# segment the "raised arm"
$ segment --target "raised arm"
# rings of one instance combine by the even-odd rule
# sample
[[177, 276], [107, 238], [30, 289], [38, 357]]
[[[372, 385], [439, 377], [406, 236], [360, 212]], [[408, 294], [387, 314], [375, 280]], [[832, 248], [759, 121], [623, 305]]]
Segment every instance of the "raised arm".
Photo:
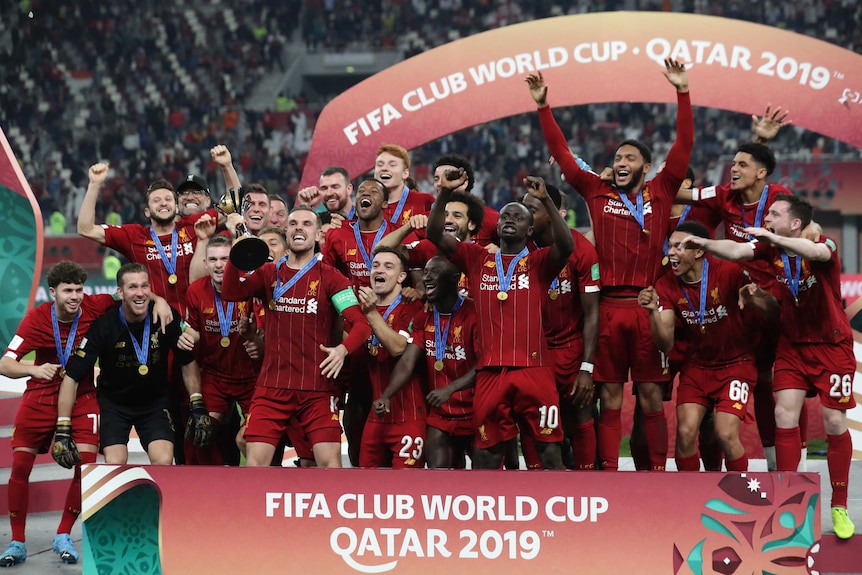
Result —
[[549, 223], [553, 237], [553, 242], [550, 247], [549, 256], [557, 270], [562, 269], [574, 249], [574, 242], [571, 232], [559, 211], [549, 196], [543, 179], [536, 176], [528, 176], [524, 181], [527, 193], [542, 202], [549, 218]]
[[242, 282], [240, 279], [240, 273], [229, 261], [225, 266], [222, 287], [221, 297], [226, 301], [245, 301], [257, 297], [263, 298], [264, 294], [264, 282], [260, 268], [253, 273], [244, 275]]
[[668, 81], [676, 88], [678, 102], [676, 132], [676, 139], [667, 156], [665, 170], [680, 182], [684, 179], [689, 166], [690, 158], [694, 142], [694, 128], [693, 115], [689, 91], [689, 79], [684, 64], [670, 59], [664, 59], [665, 68], [663, 72]]
[[189, 284], [207, 275], [205, 263], [206, 253], [206, 249], [209, 238], [215, 233], [217, 220], [208, 214], [204, 214], [194, 223], [194, 230], [198, 240], [195, 249], [189, 268]]
[[443, 256], [451, 259], [457, 249], [458, 241], [454, 236], [444, 233], [445, 221], [445, 207], [448, 202], [452, 192], [463, 184], [467, 178], [466, 171], [462, 168], [447, 170], [441, 183], [441, 189], [428, 217], [426, 232], [427, 238], [436, 245]]
[[109, 167], [107, 163], [98, 163], [91, 166], [88, 173], [89, 183], [84, 197], [81, 206], [77, 222], [77, 233], [83, 237], [105, 244], [106, 239], [105, 229], [95, 223], [95, 213], [100, 189], [108, 175]]
[[225, 180], [226, 192], [232, 189], [236, 190], [241, 187], [240, 181], [237, 173], [232, 163], [232, 157], [228, 148], [223, 145], [217, 145], [211, 149], [211, 157], [219, 166]]
[[742, 243], [731, 240], [714, 240], [703, 238], [696, 236], [688, 236], [682, 240], [682, 244], [692, 248], [701, 249], [722, 259], [736, 261], [749, 261], [754, 259], [754, 248], [751, 242]]
[[[807, 260], [824, 262], [831, 260], [833, 252], [838, 248], [830, 239], [823, 243], [816, 243], [808, 239], [802, 237], [794, 238], [780, 236], [764, 228], [745, 228], [745, 232], [755, 237], [759, 240], [770, 243], [775, 246], [794, 253]], [[831, 242], [831, 246], [827, 245]]]
[[782, 111], [781, 106], [777, 107], [773, 110], [768, 102], [762, 119], [756, 115], [752, 115], [752, 131], [754, 136], [753, 141], [757, 143], [767, 144], [776, 137], [781, 128], [792, 124], [792, 121], [786, 119], [789, 114], [787, 110]]

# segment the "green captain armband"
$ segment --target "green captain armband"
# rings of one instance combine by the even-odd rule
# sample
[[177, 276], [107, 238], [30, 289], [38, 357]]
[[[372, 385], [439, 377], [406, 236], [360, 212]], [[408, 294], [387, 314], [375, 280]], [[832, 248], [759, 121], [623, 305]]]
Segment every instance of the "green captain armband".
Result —
[[352, 289], [353, 288], [347, 288], [331, 296], [331, 300], [339, 314], [343, 313], [343, 310], [354, 305], [359, 305], [358, 299]]

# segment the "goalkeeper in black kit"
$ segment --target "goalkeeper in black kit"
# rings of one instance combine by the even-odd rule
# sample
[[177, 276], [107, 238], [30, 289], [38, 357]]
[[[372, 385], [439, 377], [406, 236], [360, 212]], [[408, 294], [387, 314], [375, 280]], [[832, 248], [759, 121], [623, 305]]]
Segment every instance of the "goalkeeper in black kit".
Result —
[[173, 425], [169, 411], [168, 352], [173, 351], [174, 361], [179, 362], [190, 399], [191, 415], [186, 434], [199, 446], [207, 445], [212, 437], [213, 426], [201, 392], [199, 373], [192, 354], [177, 347], [181, 326], [179, 313], [173, 309], [173, 319], [163, 331], [152, 328], [149, 277], [146, 268], [140, 264], [125, 264], [117, 273], [118, 293], [123, 305], [109, 311], [94, 323], [69, 363], [59, 392], [57, 429], [52, 452], [54, 459], [63, 467], [72, 467], [79, 458], [71, 433], [70, 418], [78, 382], [99, 360], [100, 370], [96, 386], [100, 412], [100, 442], [106, 463], [125, 464], [128, 459], [128, 440], [133, 425], [152, 464], [171, 464], [174, 456]]

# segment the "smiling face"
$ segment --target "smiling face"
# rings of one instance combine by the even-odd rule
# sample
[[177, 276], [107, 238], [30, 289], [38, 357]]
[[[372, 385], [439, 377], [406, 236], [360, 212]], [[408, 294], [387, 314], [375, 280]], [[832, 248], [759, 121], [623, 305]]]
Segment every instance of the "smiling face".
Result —
[[632, 145], [627, 144], [619, 147], [615, 155], [613, 167], [615, 184], [619, 188], [625, 191], [631, 191], [639, 188], [643, 185], [644, 174], [648, 172], [651, 164], [645, 163], [644, 158], [640, 150], [636, 147]]
[[668, 242], [668, 255], [669, 263], [673, 272], [677, 277], [684, 276], [696, 268], [698, 260], [702, 259], [704, 254], [703, 250], [688, 248], [680, 242], [691, 234], [684, 232], [675, 231], [671, 235]]
[[122, 285], [118, 287], [117, 293], [122, 301], [122, 306], [127, 319], [133, 319], [138, 321], [146, 317], [151, 292], [148, 273], [144, 272], [131, 272], [124, 275], [122, 279]]
[[365, 221], [373, 220], [380, 216], [387, 203], [385, 199], [385, 191], [379, 183], [373, 180], [365, 180], [359, 184], [356, 199], [356, 213], [358, 218]]
[[402, 189], [404, 185], [404, 181], [409, 175], [409, 170], [406, 166], [404, 160], [388, 152], [383, 152], [376, 158], [374, 174], [375, 178], [381, 180], [390, 191], [397, 191]]
[[426, 299], [432, 304], [436, 303], [448, 295], [451, 296], [457, 293], [460, 276], [460, 271], [448, 260], [441, 256], [434, 256], [428, 261], [423, 269], [422, 278], [424, 284]]
[[287, 221], [287, 209], [284, 201], [278, 200], [272, 200], [270, 204], [270, 208], [268, 225], [280, 228], [281, 229], [285, 229]]
[[785, 237], [793, 237], [794, 232], [802, 228], [802, 222], [799, 218], [795, 218], [791, 212], [789, 203], [781, 200], [777, 200], [770, 206], [764, 219], [764, 225], [770, 230], [777, 235]]
[[457, 201], [449, 201], [445, 207], [445, 214], [444, 231], [455, 237], [460, 241], [466, 241], [470, 235], [474, 235], [476, 228], [475, 224], [468, 219], [468, 208], [467, 204]]
[[267, 193], [253, 192], [248, 192], [244, 199], [246, 206], [244, 214], [245, 225], [251, 234], [256, 235], [268, 224], [270, 207]]
[[266, 243], [269, 249], [272, 261], [276, 262], [284, 256], [287, 250], [286, 240], [276, 233], [269, 232], [261, 234], [259, 238]]
[[318, 188], [322, 196], [324, 205], [329, 212], [337, 212], [346, 213], [348, 204], [353, 190], [352, 184], [346, 180], [343, 174], [337, 173], [329, 175], [321, 176], [319, 182]]
[[77, 314], [83, 299], [83, 284], [60, 283], [55, 287], [49, 288], [49, 291], [56, 303], [57, 314], [58, 318], [64, 321], [69, 321]]
[[175, 195], [173, 191], [163, 188], [154, 190], [150, 192], [145, 210], [145, 216], [158, 225], [167, 225], [173, 222], [177, 214], [177, 208]]
[[205, 268], [212, 281], [219, 286], [221, 285], [225, 266], [229, 259], [230, 250], [230, 246], [226, 245], [216, 245], [212, 246], [207, 246], [206, 251]]
[[497, 228], [499, 237], [509, 243], [514, 243], [524, 240], [533, 234], [533, 218], [527, 207], [520, 203], [516, 202], [512, 202], [503, 207], [499, 214]]
[[211, 199], [205, 190], [198, 188], [185, 188], [178, 193], [179, 199], [179, 213], [184, 216], [193, 215], [204, 212], [210, 208], [211, 204]]
[[306, 254], [309, 250], [313, 251], [320, 226], [318, 216], [312, 211], [304, 209], [296, 209], [288, 216], [287, 229], [287, 235], [288, 241], [291, 251], [297, 254]]
[[738, 152], [734, 157], [731, 167], [731, 189], [735, 191], [747, 190], [755, 186], [758, 181], [767, 179], [767, 169], [756, 162], [751, 154], [744, 152]]
[[373, 261], [370, 275], [372, 291], [381, 299], [384, 299], [398, 289], [406, 277], [406, 272], [403, 268], [401, 260], [394, 253], [388, 252], [382, 252], [375, 255]]

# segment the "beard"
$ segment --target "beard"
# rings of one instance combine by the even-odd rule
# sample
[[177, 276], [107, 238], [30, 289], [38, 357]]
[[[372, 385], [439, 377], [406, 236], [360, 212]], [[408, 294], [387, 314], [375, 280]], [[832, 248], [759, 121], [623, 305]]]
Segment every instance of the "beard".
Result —
[[615, 182], [618, 188], [627, 192], [631, 191], [638, 187], [643, 177], [644, 173], [644, 167], [642, 166], [639, 168], [631, 172], [629, 183], [625, 185], [620, 185]]
[[167, 225], [174, 222], [177, 214], [176, 209], [171, 216], [167, 217], [162, 217], [154, 213], [151, 214], [150, 219], [160, 225]]

